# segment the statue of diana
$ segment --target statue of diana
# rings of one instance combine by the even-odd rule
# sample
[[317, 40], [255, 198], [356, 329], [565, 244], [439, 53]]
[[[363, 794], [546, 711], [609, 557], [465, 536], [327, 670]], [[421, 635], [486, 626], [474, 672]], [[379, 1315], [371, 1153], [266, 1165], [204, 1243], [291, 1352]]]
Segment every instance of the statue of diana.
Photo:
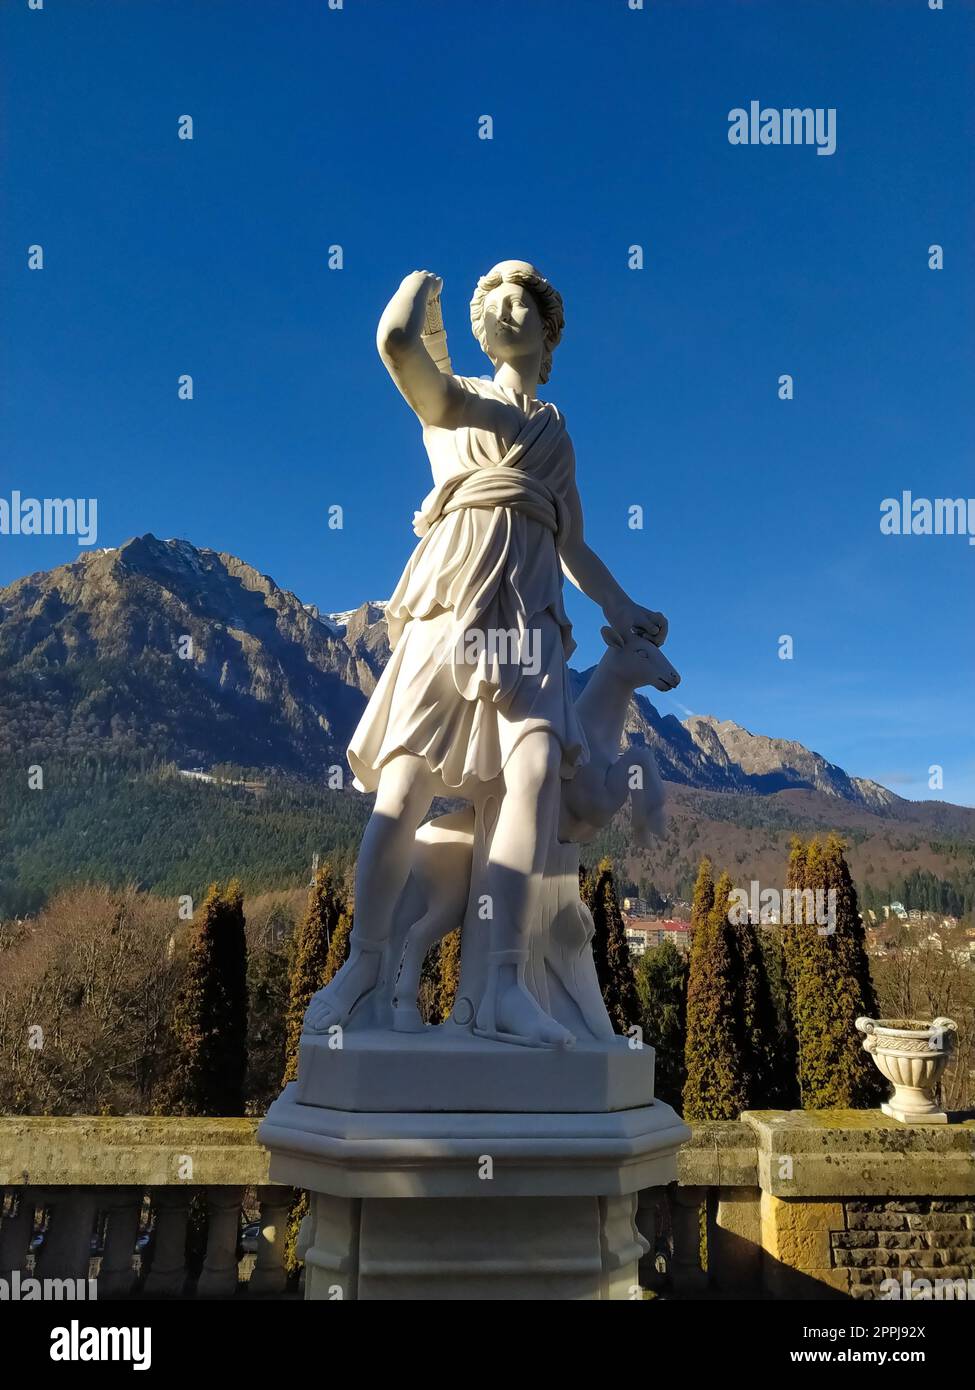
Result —
[[389, 950], [397, 909], [413, 867], [418, 833], [435, 795], [468, 800], [479, 825], [480, 856], [465, 859], [467, 919], [479, 925], [481, 960], [464, 1022], [478, 1036], [535, 1048], [570, 1045], [574, 1033], [546, 1007], [546, 991], [532, 986], [531, 953], [537, 953], [545, 883], [557, 844], [562, 784], [590, 759], [586, 734], [572, 700], [566, 661], [574, 646], [562, 596], [563, 574], [600, 607], [613, 633], [660, 647], [668, 633], [665, 617], [632, 601], [586, 542], [571, 440], [558, 407], [537, 397], [538, 386], [548, 380], [564, 321], [561, 296], [532, 265], [508, 259], [480, 278], [471, 305], [471, 329], [495, 368], [493, 380], [459, 376], [438, 367], [424, 343], [424, 327], [442, 289], [438, 276], [417, 270], [406, 277], [382, 314], [377, 333], [378, 352], [400, 393], [419, 419], [435, 483], [415, 519], [418, 542], [386, 609], [392, 655], [353, 736], [347, 755], [359, 789], [375, 792], [375, 807], [363, 837], [357, 866], [354, 927], [348, 960], [330, 984], [312, 997], [304, 1028], [314, 1034], [347, 1025], [390, 977]]

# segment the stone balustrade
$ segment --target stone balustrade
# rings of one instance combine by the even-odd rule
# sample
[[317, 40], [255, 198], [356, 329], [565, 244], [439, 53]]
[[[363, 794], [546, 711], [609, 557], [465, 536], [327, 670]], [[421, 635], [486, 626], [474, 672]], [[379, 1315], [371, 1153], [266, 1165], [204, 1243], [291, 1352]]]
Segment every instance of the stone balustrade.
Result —
[[[25, 1277], [85, 1280], [96, 1276], [98, 1299], [125, 1297], [230, 1297], [245, 1289], [248, 1296], [279, 1297], [286, 1293], [285, 1243], [289, 1210], [296, 1195], [293, 1189], [268, 1183], [268, 1153], [256, 1142], [257, 1119], [121, 1117], [117, 1118], [0, 1117], [0, 1188], [4, 1189], [0, 1235], [0, 1278]], [[258, 1228], [252, 1251], [240, 1255], [241, 1214], [252, 1215]], [[193, 1247], [199, 1250], [200, 1269], [193, 1270]]]
[[[921, 1297], [940, 1279], [943, 1297], [975, 1296], [975, 1120], [941, 1126], [905, 1126], [876, 1112], [749, 1112], [739, 1121], [692, 1124], [692, 1137], [679, 1154], [679, 1183], [641, 1193], [638, 1223], [651, 1248], [641, 1267], [641, 1281], [649, 1290], [668, 1297], [834, 1298], [891, 1296], [892, 1285]], [[256, 1142], [257, 1119], [0, 1117], [0, 1279], [96, 1279], [98, 1297], [285, 1297], [285, 1236], [294, 1189], [268, 1183], [268, 1153]], [[241, 1256], [241, 1212], [258, 1226], [252, 1249]]]

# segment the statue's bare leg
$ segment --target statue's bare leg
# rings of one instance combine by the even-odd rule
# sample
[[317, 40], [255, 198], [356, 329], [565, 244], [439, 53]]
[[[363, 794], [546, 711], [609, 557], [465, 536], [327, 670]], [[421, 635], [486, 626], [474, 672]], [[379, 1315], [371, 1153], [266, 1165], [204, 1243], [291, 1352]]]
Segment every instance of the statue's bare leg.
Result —
[[561, 792], [561, 748], [555, 736], [545, 731], [533, 731], [521, 740], [505, 765], [505, 789], [491, 843], [486, 880], [491, 910], [491, 945], [487, 985], [474, 1023], [477, 1034], [533, 1046], [567, 1046], [574, 1041], [572, 1034], [549, 1016], [527, 988], [525, 977], [534, 914], [549, 851], [555, 835]]
[[363, 835], [357, 865], [355, 895], [355, 917], [348, 960], [328, 985], [313, 996], [305, 1016], [305, 1030], [321, 1033], [336, 1025], [344, 1025], [357, 1004], [377, 983], [382, 953], [389, 939], [394, 909], [409, 874], [413, 857], [415, 833], [430, 805], [435, 791], [434, 780], [424, 759], [403, 752], [393, 757], [381, 770], [374, 810]]

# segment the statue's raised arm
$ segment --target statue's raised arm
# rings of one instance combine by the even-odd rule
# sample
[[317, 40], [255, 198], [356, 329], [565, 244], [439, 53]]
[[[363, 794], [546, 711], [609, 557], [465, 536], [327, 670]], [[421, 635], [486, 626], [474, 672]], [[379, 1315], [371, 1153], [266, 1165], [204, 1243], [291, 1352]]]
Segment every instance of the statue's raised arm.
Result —
[[426, 270], [416, 270], [406, 276], [384, 310], [377, 329], [377, 346], [381, 357], [398, 389], [425, 426], [450, 427], [460, 415], [464, 402], [464, 392], [451, 373], [441, 370], [425, 346], [423, 338], [431, 304], [439, 298], [443, 283], [441, 278]]

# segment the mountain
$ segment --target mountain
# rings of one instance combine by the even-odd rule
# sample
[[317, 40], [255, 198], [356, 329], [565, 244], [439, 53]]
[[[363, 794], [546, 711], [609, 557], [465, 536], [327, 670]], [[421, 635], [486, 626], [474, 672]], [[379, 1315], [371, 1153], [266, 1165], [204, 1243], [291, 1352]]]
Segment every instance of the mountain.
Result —
[[163, 541], [146, 534], [114, 550], [91, 553], [51, 571], [35, 573], [0, 591], [0, 756], [32, 759], [42, 755], [146, 755], [188, 767], [225, 761], [294, 773], [316, 774], [340, 757], [388, 653], [376, 628], [379, 611], [367, 605], [343, 627], [305, 607], [297, 597], [239, 559], [178, 540]]
[[797, 742], [753, 734], [732, 721], [719, 721], [711, 716], [692, 716], [682, 725], [695, 745], [712, 761], [732, 770], [733, 775], [743, 778], [751, 789], [762, 792], [775, 792], [793, 788], [806, 788], [875, 808], [884, 808], [897, 800], [896, 795], [875, 782], [850, 776], [842, 769]]
[[[345, 613], [323, 614], [233, 555], [147, 534], [112, 550], [85, 554], [70, 564], [26, 577], [0, 591], [0, 756], [30, 762], [43, 756], [135, 754], [189, 768], [224, 762], [314, 778], [343, 758], [344, 748], [390, 654], [382, 602], [369, 602]], [[803, 789], [880, 814], [895, 814], [900, 799], [878, 784], [855, 777], [794, 741], [769, 738], [711, 716], [665, 717], [639, 693], [631, 702], [625, 737], [652, 747], [665, 780], [692, 788], [764, 795]], [[572, 676], [579, 690], [592, 672]]]

